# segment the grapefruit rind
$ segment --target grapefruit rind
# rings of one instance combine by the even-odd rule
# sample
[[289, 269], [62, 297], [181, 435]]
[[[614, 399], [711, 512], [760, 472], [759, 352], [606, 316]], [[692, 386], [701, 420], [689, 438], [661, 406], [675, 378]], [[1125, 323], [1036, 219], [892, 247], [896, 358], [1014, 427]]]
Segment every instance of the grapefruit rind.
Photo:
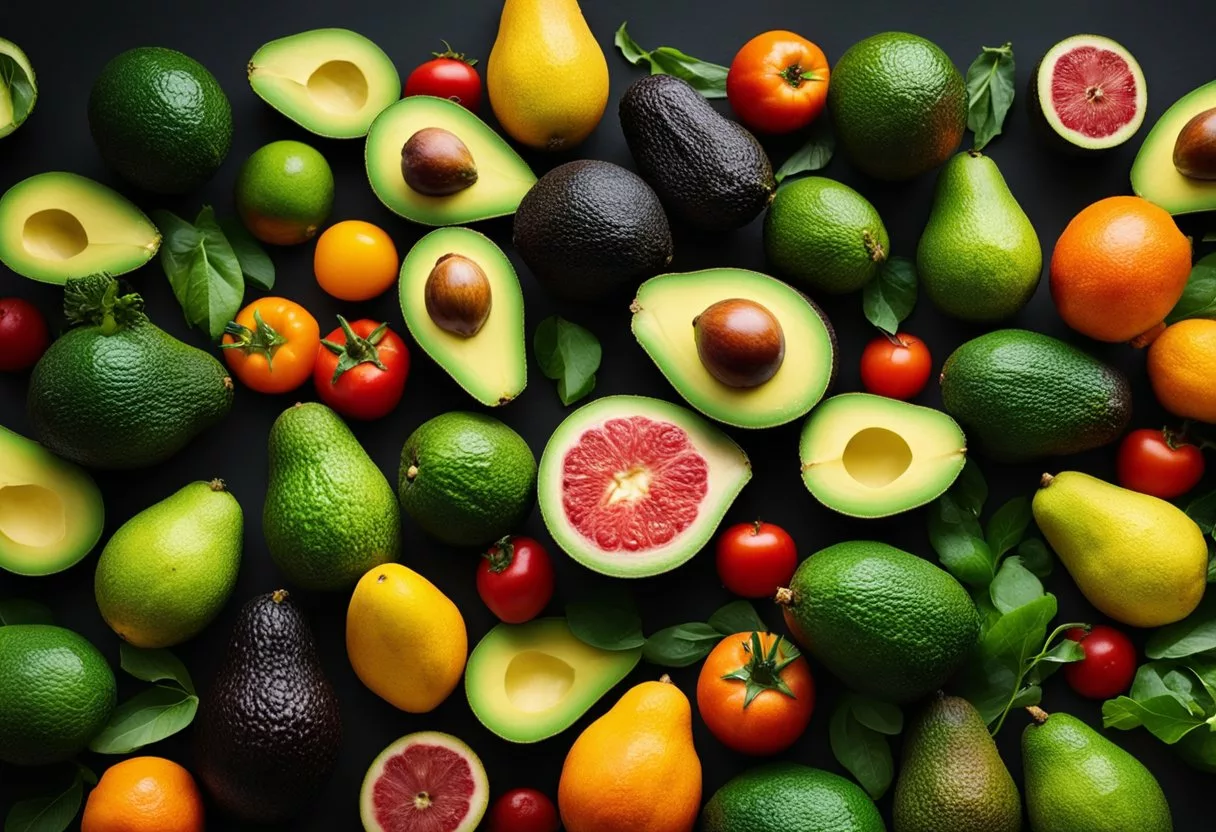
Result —
[[[595, 572], [618, 578], [642, 578], [665, 573], [687, 562], [708, 543], [731, 504], [752, 476], [750, 461], [741, 447], [702, 417], [685, 408], [663, 400], [640, 396], [619, 395], [604, 397], [582, 407], [566, 418], [549, 439], [541, 460], [538, 477], [538, 496], [543, 518], [552, 537], [571, 558]], [[563, 498], [563, 466], [566, 454], [586, 432], [602, 426], [610, 419], [640, 417], [673, 424], [685, 432], [696, 451], [705, 459], [708, 469], [707, 490], [698, 507], [696, 519], [670, 541], [643, 553], [616, 553], [603, 551], [574, 527], [566, 517]]]
[[449, 749], [468, 760], [475, 784], [474, 794], [469, 798], [469, 810], [465, 820], [449, 832], [475, 832], [488, 807], [489, 795], [489, 782], [483, 765], [477, 754], [466, 744], [458, 738], [442, 732], [427, 731], [410, 734], [400, 738], [382, 751], [370, 765], [363, 781], [360, 794], [360, 814], [365, 832], [392, 832], [375, 821], [374, 785], [382, 775], [389, 760], [413, 745], [434, 745]]
[[[1129, 139], [1139, 130], [1147, 111], [1147, 89], [1144, 75], [1138, 63], [1128, 50], [1116, 41], [1103, 36], [1088, 34], [1078, 34], [1062, 40], [1051, 47], [1036, 67], [1031, 79], [1031, 93], [1037, 109], [1048, 129], [1066, 143], [1081, 150], [1104, 150], [1120, 145]], [[1085, 46], [1090, 46], [1116, 53], [1125, 61], [1136, 82], [1136, 112], [1132, 120], [1107, 136], [1095, 138], [1087, 136], [1065, 125], [1051, 105], [1052, 70], [1061, 58], [1069, 52]]]

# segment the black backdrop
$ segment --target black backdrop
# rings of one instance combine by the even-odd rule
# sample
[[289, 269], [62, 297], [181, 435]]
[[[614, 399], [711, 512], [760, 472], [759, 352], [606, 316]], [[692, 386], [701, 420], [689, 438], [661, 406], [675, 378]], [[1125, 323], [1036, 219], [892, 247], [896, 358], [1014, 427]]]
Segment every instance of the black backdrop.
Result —
[[[0, 189], [38, 172], [63, 169], [88, 175], [130, 194], [144, 208], [165, 207], [191, 218], [205, 201], [230, 214], [235, 171], [254, 149], [277, 138], [301, 139], [321, 149], [334, 169], [338, 189], [332, 219], [364, 218], [389, 230], [402, 256], [426, 230], [389, 214], [369, 190], [363, 166], [363, 142], [319, 140], [271, 110], [247, 87], [245, 62], [264, 41], [314, 27], [341, 26], [365, 33], [386, 49], [404, 76], [444, 39], [484, 60], [494, 40], [500, 4], [497, 0], [446, 2], [213, 0], [204, 4], [167, 4], [153, 0], [0, 3], [0, 34], [23, 46], [37, 70], [40, 94], [33, 117], [0, 144]], [[587, 142], [565, 156], [525, 154], [538, 173], [571, 158], [598, 158], [632, 166], [616, 117], [616, 102], [637, 73], [612, 48], [612, 34], [624, 19], [643, 46], [673, 45], [707, 60], [728, 63], [744, 40], [769, 28], [792, 28], [821, 45], [833, 63], [854, 41], [887, 28], [916, 32], [937, 41], [963, 70], [982, 46], [1012, 40], [1018, 59], [1018, 100], [1002, 135], [989, 148], [1039, 233], [1046, 258], [1069, 217], [1095, 199], [1128, 191], [1128, 167], [1146, 130], [1173, 100], [1212, 78], [1211, 39], [1216, 12], [1209, 0], [1107, 0], [1105, 4], [1039, 0], [1010, 3], [907, 3], [890, 0], [818, 4], [755, 0], [583, 0], [585, 16], [608, 56], [613, 83], [607, 116]], [[201, 192], [174, 199], [134, 193], [104, 167], [88, 135], [85, 102], [101, 65], [122, 49], [159, 44], [192, 54], [216, 75], [232, 100], [236, 127], [232, 152], [221, 170]], [[357, 795], [367, 765], [384, 746], [403, 734], [428, 728], [452, 732], [467, 741], [484, 759], [495, 794], [514, 786], [534, 786], [554, 795], [565, 752], [578, 733], [629, 685], [660, 673], [644, 663], [565, 734], [532, 746], [512, 746], [494, 737], [471, 716], [460, 688], [434, 713], [415, 717], [398, 711], [360, 685], [344, 655], [345, 594], [298, 593], [342, 702], [345, 735], [338, 773], [312, 808], [289, 829], [358, 830]], [[222, 615], [200, 637], [176, 649], [204, 692], [218, 667], [236, 611], [246, 599], [284, 583], [265, 552], [260, 525], [269, 426], [280, 411], [312, 390], [271, 398], [241, 387], [231, 416], [169, 462], [140, 472], [97, 475], [106, 499], [106, 537], [127, 518], [192, 480], [222, 476], [245, 509], [246, 545], [239, 585]], [[1150, 111], [1135, 140], [1099, 159], [1059, 158], [1035, 140], [1023, 105], [1032, 63], [1057, 39], [1088, 30], [1112, 36], [1133, 50], [1148, 77]], [[788, 528], [804, 555], [840, 540], [874, 537], [931, 558], [922, 511], [880, 521], [849, 521], [817, 505], [798, 480], [797, 423], [765, 432], [731, 431], [751, 455], [756, 476], [726, 517], [731, 523], [761, 516]], [[596, 395], [631, 392], [679, 400], [629, 334], [627, 300], [588, 308], [559, 306], [546, 296], [509, 247], [525, 289], [529, 338], [537, 322], [557, 311], [592, 328], [605, 347]], [[417, 348], [402, 406], [382, 422], [353, 426], [361, 442], [394, 483], [401, 443], [414, 427], [437, 413], [476, 405]], [[0, 597], [31, 597], [54, 607], [58, 623], [83, 632], [117, 665], [118, 641], [97, 613], [91, 589], [95, 555], [60, 576], [24, 580], [0, 571]], [[687, 620], [701, 620], [728, 599], [707, 552], [673, 573], [632, 584], [649, 631]], [[432, 579], [463, 611], [473, 644], [495, 623], [474, 588], [475, 553], [437, 546], [406, 521], [403, 561]], [[868, 181], [838, 157], [825, 172], [860, 189], [885, 217], [895, 254], [912, 255], [928, 211], [935, 173], [895, 186]], [[321, 292], [312, 276], [312, 244], [273, 251], [279, 275], [276, 291], [307, 305], [326, 331], [335, 314], [376, 317], [404, 330], [395, 290], [366, 305], [344, 305]], [[1145, 762], [1164, 785], [1179, 831], [1211, 828], [1202, 804], [1211, 781], [1188, 768], [1143, 730], [1109, 735]], [[678, 228], [673, 271], [728, 265], [764, 270], [759, 222], [734, 234], [702, 238]], [[527, 393], [497, 414], [520, 432], [538, 455], [565, 411], [530, 357]], [[996, 501], [1033, 490], [1040, 470], [1076, 467], [1107, 478], [1113, 476], [1112, 448], [1071, 459], [1014, 467], [984, 466]], [[871, 335], [855, 295], [824, 303], [841, 339], [838, 391], [857, 390], [860, 348]], [[819, 700], [811, 729], [786, 757], [839, 772], [827, 742], [827, 722], [840, 686], [816, 667]], [[156, 262], [131, 276], [158, 325], [203, 348], [205, 337], [188, 329]], [[1142, 356], [1125, 346], [1083, 345], [1128, 371], [1136, 388], [1135, 426], [1158, 426], [1166, 420], [1147, 388]], [[981, 330], [945, 320], [925, 300], [905, 327], [929, 341], [938, 368], [952, 349]], [[695, 742], [703, 763], [705, 796], [754, 763], [726, 751], [694, 717]], [[1082, 343], [1057, 318], [1045, 285], [1014, 323]], [[24, 376], [0, 376], [0, 423], [27, 434]], [[554, 551], [560, 584], [551, 610], [605, 582]], [[1100, 724], [1099, 704], [1078, 699], [1058, 676], [1046, 685], [1045, 706]], [[1060, 600], [1060, 620], [1101, 620], [1059, 568], [1047, 583]], [[19, 294], [55, 315], [61, 292], [0, 270], [0, 296]], [[0, 812], [31, 791], [38, 773], [0, 765]], [[1003, 756], [1020, 781], [1019, 737], [1026, 719], [1015, 712], [999, 737]], [[145, 750], [190, 764], [185, 733]], [[483, 222], [482, 229], [507, 247], [511, 221]], [[694, 694], [696, 667], [672, 674], [682, 690]], [[1191, 234], [1213, 230], [1210, 217], [1182, 222]], [[538, 511], [522, 530], [547, 540]], [[769, 142], [778, 164], [797, 142]], [[139, 687], [119, 673], [122, 699]], [[918, 401], [939, 405], [935, 384]], [[781, 622], [774, 608], [760, 605], [773, 627]], [[112, 760], [85, 756], [98, 773]]]

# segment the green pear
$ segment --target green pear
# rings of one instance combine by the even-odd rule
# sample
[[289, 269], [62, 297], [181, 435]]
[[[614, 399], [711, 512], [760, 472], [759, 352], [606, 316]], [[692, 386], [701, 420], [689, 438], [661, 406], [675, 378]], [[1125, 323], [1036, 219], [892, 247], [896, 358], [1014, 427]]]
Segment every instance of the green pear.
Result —
[[1055, 476], [1045, 475], [1033, 501], [1033, 513], [1038, 526], [1091, 605], [1115, 620], [1136, 627], [1156, 627], [1182, 620], [1193, 611], [1202, 599], [1206, 584], [1208, 553], [1203, 530], [1182, 511], [1164, 500], [1129, 490], [1079, 472], [1064, 472]]
[[917, 248], [917, 267], [920, 284], [936, 306], [947, 315], [974, 322], [992, 322], [1011, 317], [1027, 304], [1039, 283], [1043, 254], [1034, 228], [1009, 189], [994, 161], [974, 150], [954, 155], [939, 175], [929, 219]]
[[1022, 742], [1025, 794], [1031, 830], [1038, 832], [1173, 832], [1170, 808], [1157, 780], [1137, 759], [1077, 718], [1064, 713], [1048, 714], [1036, 707], [1028, 709], [1035, 721], [1024, 732]]
[[240, 505], [219, 479], [208, 482], [195, 482], [132, 517], [114, 533], [99, 558], [95, 578], [95, 596], [103, 618], [121, 638], [142, 649], [174, 646], [197, 635], [221, 610], [235, 586], [241, 559], [243, 535], [243, 515]]

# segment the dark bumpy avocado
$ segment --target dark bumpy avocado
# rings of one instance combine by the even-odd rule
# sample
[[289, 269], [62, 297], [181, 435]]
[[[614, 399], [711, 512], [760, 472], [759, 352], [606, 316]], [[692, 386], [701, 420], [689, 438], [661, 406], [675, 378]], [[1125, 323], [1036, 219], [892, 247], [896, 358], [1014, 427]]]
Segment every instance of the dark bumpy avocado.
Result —
[[337, 697], [320, 664], [308, 625], [284, 590], [252, 598], [241, 610], [230, 640], [227, 655], [208, 695], [202, 699], [195, 730], [197, 773], [209, 792], [222, 809], [242, 820], [259, 823], [278, 823], [293, 817], [324, 787], [335, 767], [341, 742], [342, 728]]
[[740, 125], [723, 117], [697, 92], [683, 80], [667, 75], [654, 75], [637, 80], [622, 97], [619, 110], [621, 124], [629, 149], [643, 177], [653, 186], [671, 216], [691, 226], [710, 232], [737, 229], [757, 217], [773, 198], [776, 187], [771, 163], [757, 139]]
[[663, 270], [673, 258], [673, 242], [667, 218], [655, 192], [636, 174], [610, 162], [586, 160], [563, 164], [542, 177], [521, 201], [514, 220], [513, 243], [526, 263], [547, 290], [559, 298], [584, 301], [598, 299], [625, 285], [633, 286]]

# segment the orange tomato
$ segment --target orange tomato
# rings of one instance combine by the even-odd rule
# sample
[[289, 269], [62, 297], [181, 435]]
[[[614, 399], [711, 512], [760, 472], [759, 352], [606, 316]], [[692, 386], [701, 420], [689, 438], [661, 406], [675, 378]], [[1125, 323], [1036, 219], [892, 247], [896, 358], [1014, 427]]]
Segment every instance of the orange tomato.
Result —
[[1186, 319], [1171, 325], [1152, 344], [1149, 350], [1147, 363], [1150, 382], [1156, 396], [1163, 407], [1174, 415], [1207, 423], [1216, 423], [1216, 320], [1200, 319]]
[[314, 273], [322, 289], [335, 298], [348, 301], [362, 301], [371, 299], [381, 294], [391, 287], [398, 277], [399, 259], [394, 243], [387, 233], [375, 225], [357, 220], [348, 220], [336, 224], [327, 229], [318, 240], [314, 256]]
[[204, 828], [204, 809], [202, 799], [194, 780], [188, 771], [176, 763], [159, 757], [143, 756], [119, 762], [107, 769], [88, 797], [81, 823], [81, 832], [202, 832]]
[[228, 326], [221, 345], [228, 367], [247, 386], [256, 391], [266, 393], [284, 393], [295, 389], [311, 377], [320, 343], [319, 326], [314, 317], [300, 305], [281, 297], [265, 297], [246, 306]]
[[775, 30], [757, 36], [744, 45], [733, 60], [728, 73], [726, 85], [729, 102], [742, 123], [754, 131], [775, 134], [788, 133], [809, 125], [824, 109], [828, 91], [830, 71], [826, 56], [817, 45], [791, 31]]
[[814, 709], [815, 689], [808, 663], [788, 640], [770, 633], [741, 632], [725, 638], [708, 656], [701, 670], [697, 687], [697, 704], [703, 721], [719, 741], [735, 751], [753, 755], [771, 755], [790, 747], [805, 731]]

